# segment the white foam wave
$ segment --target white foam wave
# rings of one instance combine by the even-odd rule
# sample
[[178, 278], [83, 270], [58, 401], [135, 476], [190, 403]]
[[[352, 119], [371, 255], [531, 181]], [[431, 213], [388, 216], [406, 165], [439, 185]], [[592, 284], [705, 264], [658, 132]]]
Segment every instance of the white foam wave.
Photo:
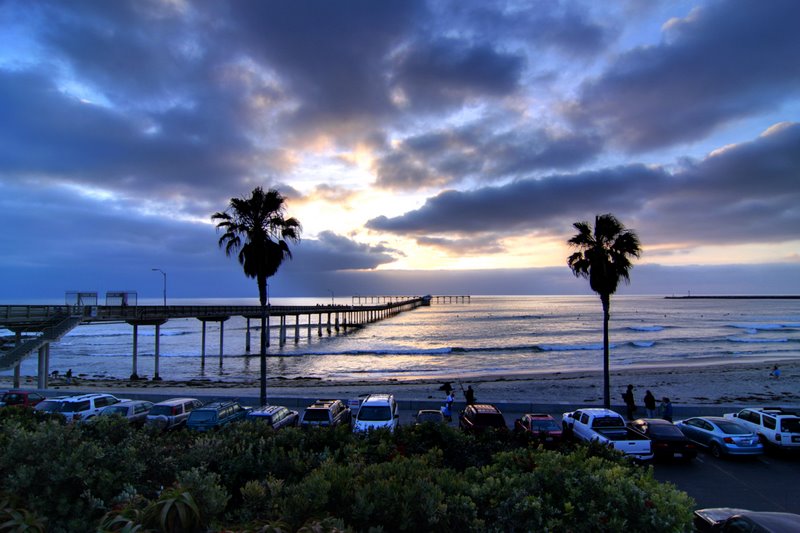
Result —
[[634, 331], [645, 332], [654, 332], [663, 331], [665, 328], [662, 326], [629, 326], [627, 329]]
[[771, 339], [757, 338], [730, 337], [728, 336], [727, 340], [732, 342], [747, 343], [783, 343], [790, 342], [788, 338]]

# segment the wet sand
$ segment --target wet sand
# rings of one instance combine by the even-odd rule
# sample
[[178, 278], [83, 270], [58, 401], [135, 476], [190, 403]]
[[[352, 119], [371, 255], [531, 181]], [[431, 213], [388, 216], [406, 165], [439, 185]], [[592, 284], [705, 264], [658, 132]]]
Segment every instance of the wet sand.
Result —
[[[614, 404], [621, 403], [621, 395], [628, 384], [634, 385], [636, 402], [640, 405], [647, 389], [659, 399], [667, 395], [674, 404], [693, 405], [767, 405], [800, 406], [800, 353], [797, 358], [754, 362], [720, 362], [652, 367], [641, 367], [611, 370], [611, 399]], [[484, 377], [473, 377], [459, 381], [455, 376], [450, 380], [459, 400], [464, 398], [460, 390], [472, 384], [477, 400], [487, 402], [564, 403], [578, 405], [602, 403], [602, 372], [598, 370]], [[445, 398], [440, 388], [444, 381], [428, 379], [344, 381], [329, 381], [312, 378], [293, 378], [269, 377], [268, 382], [268, 396], [283, 397], [352, 398], [366, 393], [391, 392], [400, 400], [420, 400]], [[250, 397], [259, 395], [258, 379], [236, 382], [210, 379], [187, 381], [161, 381], [94, 378], [77, 373], [70, 386], [63, 377], [50, 379], [49, 388], [53, 393], [59, 390], [115, 393], [130, 392], [188, 395], [191, 391], [228, 397]], [[22, 380], [22, 388], [36, 388], [36, 378], [25, 376]], [[783, 371], [779, 379], [771, 378], [768, 373], [776, 362]], [[13, 383], [8, 375], [0, 378], [0, 389], [10, 389]]]

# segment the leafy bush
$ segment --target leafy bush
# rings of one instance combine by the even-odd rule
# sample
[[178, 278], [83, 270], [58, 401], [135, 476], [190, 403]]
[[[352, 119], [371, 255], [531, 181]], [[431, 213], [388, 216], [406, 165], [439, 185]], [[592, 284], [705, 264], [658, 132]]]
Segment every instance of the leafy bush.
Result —
[[355, 436], [345, 428], [274, 431], [259, 424], [241, 423], [217, 432], [201, 434], [182, 430], [164, 433], [130, 427], [124, 420], [104, 417], [93, 423], [70, 425], [29, 412], [0, 412], [0, 491], [20, 495], [3, 517], [32, 531], [46, 523], [48, 531], [204, 531], [208, 530], [263, 531], [529, 531], [533, 530], [610, 531], [688, 531], [693, 503], [688, 496], [671, 486], [655, 482], [650, 468], [633, 465], [605, 447], [570, 446], [561, 451], [547, 451], [505, 433], [488, 432], [474, 436], [443, 425], [409, 426]]

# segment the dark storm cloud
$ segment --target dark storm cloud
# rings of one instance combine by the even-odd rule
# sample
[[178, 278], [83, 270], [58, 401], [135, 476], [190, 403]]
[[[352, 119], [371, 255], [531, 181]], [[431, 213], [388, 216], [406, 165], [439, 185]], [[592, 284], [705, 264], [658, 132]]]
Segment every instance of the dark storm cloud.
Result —
[[499, 34], [516, 42], [532, 44], [537, 51], [554, 50], [568, 56], [587, 56], [596, 54], [603, 50], [609, 39], [609, 30], [589, 18], [585, 9], [578, 2], [558, 2], [554, 1], [519, 3], [512, 5], [475, 0], [471, 1], [456, 0], [449, 2], [436, 2], [441, 9], [441, 13], [450, 23], [465, 28], [462, 32], [475, 38], [491, 41], [496, 40]]
[[800, 209], [800, 200], [800, 123], [782, 123], [771, 128], [754, 140], [725, 148], [698, 162], [689, 162], [676, 175], [682, 184], [680, 188], [670, 189], [669, 193], [651, 199], [648, 210], [639, 214], [641, 224], [653, 238], [661, 242], [682, 241], [688, 245], [709, 244], [765, 243], [796, 240], [800, 234]]
[[243, 31], [238, 35], [248, 53], [273, 68], [298, 100], [297, 120], [301, 123], [331, 122], [386, 115], [394, 109], [388, 97], [387, 81], [383, 75], [387, 55], [399, 44], [424, 9], [423, 3], [416, 0], [392, 0], [377, 2], [362, 0], [342, 3], [301, 0], [289, 2], [235, 2], [230, 5], [234, 22]]
[[486, 187], [469, 191], [445, 191], [431, 198], [419, 209], [391, 219], [383, 216], [370, 220], [366, 226], [371, 229], [403, 234], [420, 235], [427, 233], [453, 232], [466, 234], [485, 231], [525, 231], [550, 229], [562, 225], [559, 221], [566, 217], [580, 217], [587, 212], [626, 211], [639, 208], [657, 191], [663, 191], [668, 184], [669, 178], [663, 171], [651, 169], [641, 165], [630, 165], [598, 171], [589, 171], [572, 175], [551, 176], [547, 178], [520, 180], [500, 187]]
[[744, 0], [724, 2], [713, 2], [678, 22], [674, 21], [667, 27], [664, 41], [657, 46], [641, 47], [624, 54], [596, 80], [584, 84], [573, 114], [580, 124], [594, 123], [628, 150], [650, 149], [702, 138], [718, 126], [767, 110], [779, 109], [784, 102], [797, 96], [800, 91], [800, 68], [796, 65], [800, 52], [800, 34], [797, 30], [797, 22], [800, 18], [800, 4], [794, 0], [777, 0], [771, 1]]
[[358, 242], [330, 231], [323, 231], [316, 240], [304, 240], [292, 248], [294, 259], [291, 270], [319, 272], [342, 270], [364, 270], [373, 269], [380, 265], [393, 262], [402, 252], [380, 245], [369, 245]]
[[423, 246], [433, 247], [454, 255], [494, 254], [503, 253], [507, 251], [505, 247], [501, 244], [497, 235], [487, 234], [479, 237], [463, 238], [456, 239], [439, 237], [420, 237], [416, 239], [416, 243]]
[[379, 159], [376, 166], [378, 186], [390, 189], [416, 189], [420, 187], [452, 184], [468, 179], [487, 182], [510, 177], [526, 176], [544, 170], [575, 168], [593, 159], [601, 150], [603, 141], [590, 133], [586, 134], [565, 133], [558, 134], [546, 130], [521, 126], [519, 130], [497, 129], [495, 124], [485, 121], [450, 130], [433, 131], [408, 138]]
[[525, 63], [522, 55], [500, 52], [486, 44], [475, 44], [459, 39], [443, 39], [428, 43], [420, 43], [402, 53], [395, 75], [397, 86], [402, 89], [412, 107], [433, 108], [462, 105], [468, 98], [478, 96], [502, 96], [512, 93], [516, 88]]
[[248, 153], [234, 141], [210, 128], [195, 129], [195, 117], [176, 109], [160, 114], [127, 114], [102, 106], [84, 102], [65, 94], [45, 75], [35, 72], [0, 70], [0, 98], [4, 101], [3, 124], [0, 128], [0, 177], [42, 176], [114, 190], [142, 193], [146, 195], [196, 192], [203, 188], [216, 188], [221, 180], [230, 180], [247, 173]]
[[684, 166], [670, 173], [663, 169], [634, 165], [567, 175], [556, 175], [545, 178], [520, 180], [501, 187], [487, 187], [470, 191], [445, 191], [431, 198], [419, 209], [394, 218], [380, 217], [370, 220], [366, 225], [370, 229], [417, 236], [450, 232], [464, 235], [488, 231], [547, 232], [563, 233], [565, 221], [585, 219], [599, 213], [612, 212], [627, 222], [632, 221], [649, 244], [679, 242], [689, 245], [706, 244], [737, 244], [796, 240], [800, 223], [800, 187], [800, 124], [785, 123], [775, 126], [754, 140], [717, 151], [700, 162], [685, 162]]

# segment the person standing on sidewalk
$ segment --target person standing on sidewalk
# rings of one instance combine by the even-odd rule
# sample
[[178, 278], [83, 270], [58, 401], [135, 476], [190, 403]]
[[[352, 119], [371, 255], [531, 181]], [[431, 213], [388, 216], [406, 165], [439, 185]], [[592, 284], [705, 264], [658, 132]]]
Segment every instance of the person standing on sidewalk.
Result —
[[646, 416], [649, 418], [654, 418], [656, 415], [656, 400], [654, 396], [648, 389], [644, 398], [644, 405], [646, 412]]

